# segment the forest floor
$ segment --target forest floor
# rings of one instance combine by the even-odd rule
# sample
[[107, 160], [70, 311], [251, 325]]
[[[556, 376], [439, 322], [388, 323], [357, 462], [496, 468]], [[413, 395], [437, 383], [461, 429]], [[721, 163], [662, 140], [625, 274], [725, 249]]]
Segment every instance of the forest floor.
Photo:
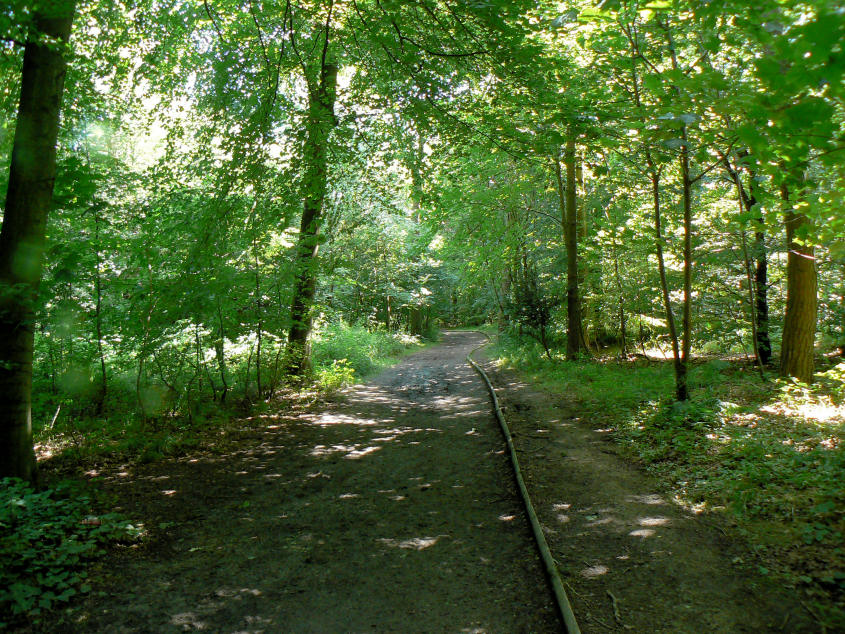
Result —
[[[328, 401], [282, 407], [246, 421], [184, 456], [145, 464], [108, 463], [77, 465], [75, 473], [97, 481], [122, 513], [143, 523], [148, 535], [139, 545], [115, 548], [91, 570], [92, 591], [86, 599], [30, 629], [35, 631], [156, 632], [201, 630], [251, 632], [549, 632], [561, 630], [516, 490], [502, 441], [484, 386], [463, 358], [484, 339], [477, 333], [449, 332], [442, 343], [408, 357], [367, 384], [351, 387]], [[660, 485], [615, 454], [613, 446], [566, 402], [488, 364], [515, 435], [529, 488], [583, 631], [686, 632], [817, 632], [798, 600], [752, 571], [743, 547], [730, 541], [715, 523], [692, 515], [664, 499]]]

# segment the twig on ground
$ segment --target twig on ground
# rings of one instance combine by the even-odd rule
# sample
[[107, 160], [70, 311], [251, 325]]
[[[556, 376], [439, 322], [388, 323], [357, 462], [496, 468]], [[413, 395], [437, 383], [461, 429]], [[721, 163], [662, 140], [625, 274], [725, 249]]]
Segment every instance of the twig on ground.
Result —
[[622, 618], [618, 607], [617, 600], [613, 593], [609, 590], [605, 591], [611, 600], [614, 617], [617, 623], [618, 624], [622, 625]]
[[570, 592], [574, 595], [580, 597], [578, 598], [582, 597], [582, 595], [574, 590], [570, 583], [566, 582], [562, 582]]

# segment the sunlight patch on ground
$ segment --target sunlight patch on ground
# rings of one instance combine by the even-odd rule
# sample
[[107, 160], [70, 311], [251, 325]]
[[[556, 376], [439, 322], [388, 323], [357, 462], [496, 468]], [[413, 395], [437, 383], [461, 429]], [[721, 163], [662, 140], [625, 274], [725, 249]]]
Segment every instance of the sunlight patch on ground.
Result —
[[762, 406], [759, 410], [762, 413], [795, 417], [799, 417], [821, 423], [845, 422], [845, 406], [837, 406], [829, 398], [822, 400], [795, 404], [791, 406], [781, 402], [771, 405]]
[[208, 629], [208, 624], [200, 619], [199, 616], [192, 612], [186, 612], [174, 615], [171, 619], [171, 624], [179, 627], [184, 630], [187, 629], [204, 630]]
[[656, 531], [652, 529], [639, 529], [632, 531], [628, 534], [634, 537], [647, 538], [655, 535]]
[[422, 551], [435, 545], [441, 538], [447, 536], [439, 536], [435, 537], [425, 537], [413, 538], [405, 540], [399, 540], [391, 538], [379, 538], [377, 541], [388, 546], [396, 548]]
[[322, 427], [337, 425], [375, 426], [386, 421], [383, 420], [379, 421], [371, 418], [359, 418], [352, 416], [342, 414], [328, 413], [324, 413], [314, 418], [313, 423]]
[[357, 459], [373, 453], [380, 450], [380, 446], [363, 447], [362, 445], [334, 445], [330, 446], [322, 445], [317, 445], [310, 451], [310, 455], [317, 457], [323, 457], [338, 453], [345, 453], [344, 458], [351, 459]]
[[591, 566], [581, 571], [582, 576], [589, 579], [598, 577], [608, 573], [610, 569], [606, 566], [600, 564]]
[[590, 520], [590, 515], [586, 518], [591, 521], [588, 522], [587, 526], [590, 527], [600, 526], [612, 523], [614, 519], [611, 515], [603, 518], [599, 518]]
[[664, 526], [670, 524], [669, 518], [657, 516], [659, 517], [642, 517], [638, 519], [637, 523], [641, 526]]

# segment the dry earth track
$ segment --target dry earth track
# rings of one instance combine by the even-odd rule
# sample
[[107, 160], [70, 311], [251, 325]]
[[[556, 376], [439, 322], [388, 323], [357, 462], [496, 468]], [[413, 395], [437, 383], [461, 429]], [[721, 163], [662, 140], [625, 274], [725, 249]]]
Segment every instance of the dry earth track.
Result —
[[[516, 491], [507, 455], [485, 388], [463, 357], [485, 339], [479, 333], [449, 332], [442, 343], [411, 356], [367, 384], [351, 388], [330, 402], [268, 415], [201, 452], [152, 464], [100, 468], [98, 478], [127, 515], [141, 519], [153, 534], [143, 547], [114, 551], [94, 570], [95, 589], [86, 601], [37, 631], [66, 632], [553, 632], [561, 630]], [[571, 591], [570, 595], [583, 632], [714, 632], [815, 631], [794, 600], [731, 562], [747, 555], [715, 529], [665, 501], [657, 485], [613, 453], [609, 444], [563, 400], [520, 382], [514, 374], [498, 371], [488, 362], [484, 364], [498, 387], [541, 522]]]
[[47, 631], [102, 632], [168, 632], [197, 630], [235, 632], [554, 632], [560, 627], [519, 501], [486, 390], [464, 356], [484, 339], [478, 333], [446, 333], [444, 343], [410, 356], [366, 385], [351, 387], [334, 403], [267, 419], [267, 426], [246, 432], [225, 455], [202, 453], [175, 460], [117, 470], [107, 475], [104, 486], [118, 496], [123, 512], [153, 528], [174, 522], [141, 552], [116, 552], [98, 571], [93, 597], [64, 622], [47, 627]]

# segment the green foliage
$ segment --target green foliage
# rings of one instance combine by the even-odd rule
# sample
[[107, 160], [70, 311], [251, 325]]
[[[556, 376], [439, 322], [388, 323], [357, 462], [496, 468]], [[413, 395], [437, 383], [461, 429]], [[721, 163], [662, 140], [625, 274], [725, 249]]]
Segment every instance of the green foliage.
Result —
[[371, 331], [364, 327], [349, 325], [342, 323], [329, 326], [314, 339], [312, 352], [318, 384], [328, 391], [339, 388], [372, 375], [392, 364], [400, 354], [421, 344], [419, 338], [401, 334], [393, 334], [378, 330]]
[[93, 506], [91, 497], [73, 483], [60, 484], [53, 488], [37, 492], [30, 485], [15, 479], [3, 479], [0, 483], [0, 620], [13, 621], [23, 616], [36, 616], [89, 590], [84, 564], [103, 552], [103, 547], [111, 543], [137, 540], [142, 530], [115, 513], [92, 516]]

